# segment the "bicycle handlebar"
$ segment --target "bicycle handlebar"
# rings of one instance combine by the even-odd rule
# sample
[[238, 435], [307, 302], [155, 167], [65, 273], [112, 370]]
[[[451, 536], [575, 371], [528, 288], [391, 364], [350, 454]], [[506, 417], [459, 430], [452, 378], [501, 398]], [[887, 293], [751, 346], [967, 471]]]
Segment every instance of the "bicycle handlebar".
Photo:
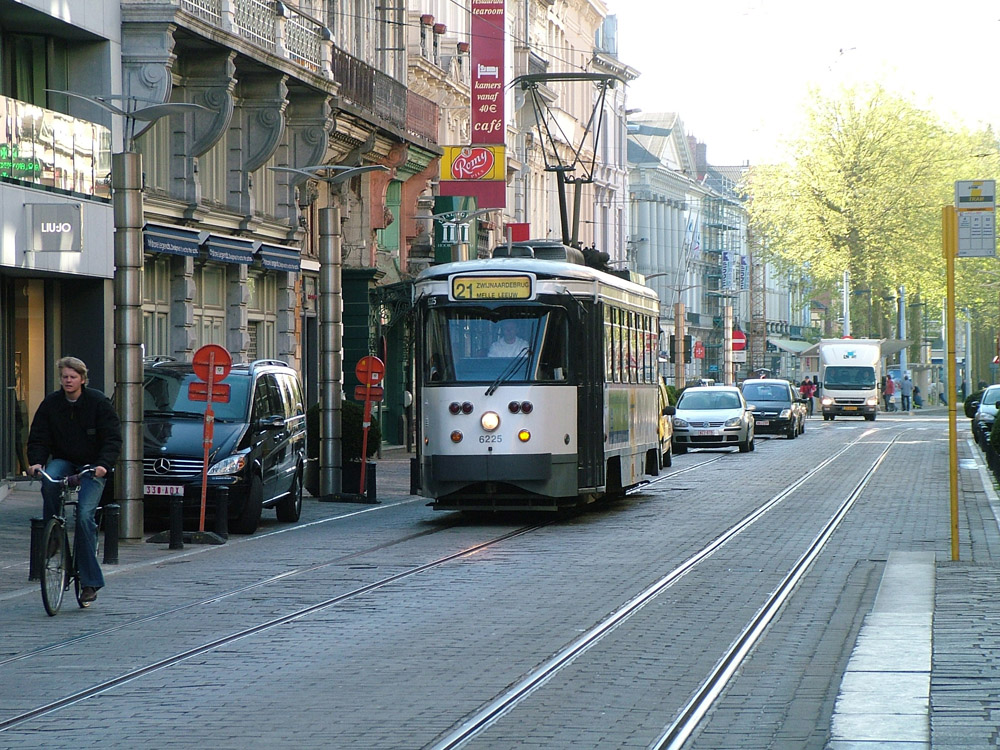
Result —
[[86, 466], [77, 473], [61, 479], [56, 479], [51, 476], [43, 469], [36, 470], [35, 476], [39, 476], [44, 479], [52, 483], [63, 484], [68, 487], [75, 487], [79, 486], [84, 476], [88, 474], [94, 474], [96, 471], [96, 467]]

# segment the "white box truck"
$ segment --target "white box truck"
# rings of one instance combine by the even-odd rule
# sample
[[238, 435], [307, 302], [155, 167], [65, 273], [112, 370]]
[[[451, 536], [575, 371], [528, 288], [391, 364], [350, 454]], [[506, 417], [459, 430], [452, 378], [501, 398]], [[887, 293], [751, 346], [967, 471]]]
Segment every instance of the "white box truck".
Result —
[[869, 421], [875, 421], [879, 400], [879, 384], [881, 377], [881, 339], [822, 339], [819, 345], [820, 370], [819, 375], [821, 387], [820, 403], [824, 420], [833, 420], [837, 416], [862, 416]]

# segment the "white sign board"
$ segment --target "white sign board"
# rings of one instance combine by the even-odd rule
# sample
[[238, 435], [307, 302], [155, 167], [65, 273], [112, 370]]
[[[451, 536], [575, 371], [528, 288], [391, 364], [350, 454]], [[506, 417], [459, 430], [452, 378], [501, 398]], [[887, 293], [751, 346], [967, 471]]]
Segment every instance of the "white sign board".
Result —
[[745, 363], [747, 360], [747, 353], [745, 349], [740, 351], [732, 351], [732, 361], [735, 363]]
[[958, 231], [957, 246], [957, 257], [996, 257], [995, 208], [995, 180], [975, 180], [973, 181], [956, 181], [955, 186], [955, 201]]

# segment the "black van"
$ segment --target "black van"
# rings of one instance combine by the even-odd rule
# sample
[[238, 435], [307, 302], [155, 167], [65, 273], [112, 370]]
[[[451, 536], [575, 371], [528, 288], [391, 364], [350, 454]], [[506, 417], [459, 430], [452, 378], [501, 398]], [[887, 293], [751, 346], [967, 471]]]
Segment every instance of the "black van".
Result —
[[[262, 360], [234, 365], [223, 383], [229, 385], [229, 402], [213, 402], [214, 432], [208, 463], [206, 510], [213, 515], [220, 487], [228, 488], [229, 529], [237, 533], [252, 534], [259, 525], [262, 508], [274, 507], [279, 521], [294, 522], [300, 517], [306, 444], [306, 418], [301, 385], [296, 372], [282, 361]], [[203, 458], [203, 427], [206, 402], [189, 398], [189, 384], [199, 381], [190, 364], [167, 360], [147, 364], [144, 369], [144, 513], [147, 518], [168, 516], [171, 496], [183, 496], [186, 516], [200, 511]]]

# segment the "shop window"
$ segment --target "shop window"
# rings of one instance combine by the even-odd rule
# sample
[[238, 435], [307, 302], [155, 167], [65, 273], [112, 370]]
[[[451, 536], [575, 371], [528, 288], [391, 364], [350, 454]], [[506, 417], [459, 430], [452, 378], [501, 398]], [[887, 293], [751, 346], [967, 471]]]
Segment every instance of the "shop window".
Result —
[[163, 256], [148, 259], [144, 265], [143, 282], [143, 339], [145, 356], [170, 355], [169, 340], [169, 316], [171, 303], [170, 292], [170, 258]]
[[247, 278], [248, 296], [247, 310], [251, 348], [249, 353], [250, 359], [269, 358], [276, 358], [277, 354], [276, 340], [277, 278], [275, 273], [251, 272]]
[[225, 346], [226, 311], [224, 306], [225, 294], [225, 271], [223, 267], [206, 265], [196, 271], [194, 277], [195, 284], [194, 319], [195, 349], [210, 343]]

